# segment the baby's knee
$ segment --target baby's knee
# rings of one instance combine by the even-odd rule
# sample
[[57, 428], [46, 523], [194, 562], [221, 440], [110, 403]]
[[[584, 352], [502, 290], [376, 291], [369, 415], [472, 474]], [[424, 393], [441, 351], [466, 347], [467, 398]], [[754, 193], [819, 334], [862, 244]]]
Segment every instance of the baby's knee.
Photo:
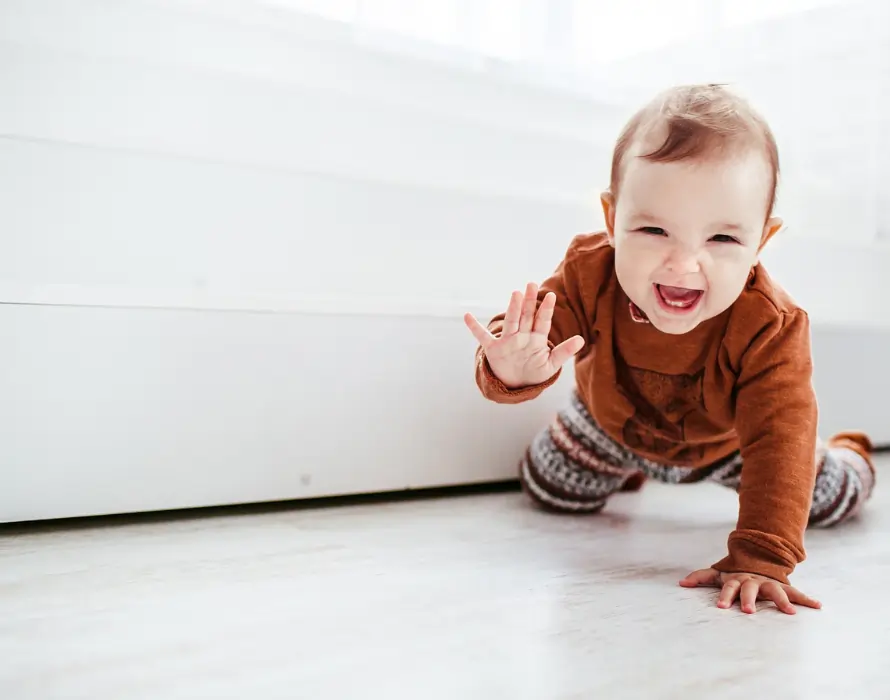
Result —
[[520, 461], [519, 468], [519, 480], [523, 491], [535, 505], [549, 512], [572, 514], [593, 513], [599, 512], [605, 506], [607, 495], [597, 495], [589, 493], [579, 493], [568, 483], [555, 482], [553, 478], [549, 478], [537, 468], [528, 451]]

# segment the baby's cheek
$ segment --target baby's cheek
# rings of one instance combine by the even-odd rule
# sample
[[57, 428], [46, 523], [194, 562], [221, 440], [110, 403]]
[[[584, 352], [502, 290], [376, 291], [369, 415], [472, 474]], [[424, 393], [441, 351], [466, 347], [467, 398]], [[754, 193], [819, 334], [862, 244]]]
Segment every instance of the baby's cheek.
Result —
[[703, 267], [711, 292], [720, 292], [722, 296], [738, 296], [742, 291], [747, 281], [751, 266], [746, 260], [716, 260], [710, 259]]
[[616, 249], [616, 265], [619, 271], [627, 278], [648, 278], [653, 270], [659, 266], [660, 258], [658, 251], [638, 242], [628, 243], [625, 248]]

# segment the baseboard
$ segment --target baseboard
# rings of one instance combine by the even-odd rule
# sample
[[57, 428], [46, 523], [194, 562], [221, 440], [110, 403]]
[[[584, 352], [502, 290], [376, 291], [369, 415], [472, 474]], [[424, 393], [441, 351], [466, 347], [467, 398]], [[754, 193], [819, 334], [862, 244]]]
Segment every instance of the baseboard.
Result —
[[46, 520], [21, 521], [5, 523], [0, 522], [0, 538], [15, 535], [147, 524], [219, 517], [247, 516], [301, 510], [326, 509], [444, 498], [452, 498], [518, 492], [521, 488], [519, 479], [508, 479], [481, 483], [434, 487], [311, 498], [150, 511], [143, 512], [69, 517]]
[[[92, 516], [72, 517], [48, 520], [0, 523], [0, 537], [27, 534], [135, 525], [219, 517], [247, 516], [301, 510], [326, 509], [444, 498], [453, 498], [519, 492], [521, 488], [518, 478], [490, 482], [338, 496], [226, 505]], [[874, 454], [890, 454], [890, 444], [874, 445]]]

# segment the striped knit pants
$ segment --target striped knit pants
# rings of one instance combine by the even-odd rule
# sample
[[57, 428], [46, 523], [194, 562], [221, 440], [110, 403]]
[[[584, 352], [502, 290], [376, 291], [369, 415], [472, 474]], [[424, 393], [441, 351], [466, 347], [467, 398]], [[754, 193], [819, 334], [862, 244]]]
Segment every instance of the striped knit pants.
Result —
[[[704, 468], [662, 465], [636, 455], [606, 435], [594, 421], [577, 394], [573, 394], [568, 406], [558, 412], [553, 421], [534, 438], [520, 464], [520, 480], [524, 489], [535, 502], [549, 510], [572, 513], [593, 513], [602, 509], [610, 496], [616, 492], [638, 489], [646, 478], [676, 484], [712, 481], [737, 491], [743, 466], [741, 456], [737, 453]], [[866, 437], [856, 434], [838, 436], [819, 448], [815, 457], [818, 469], [809, 521], [810, 527], [830, 527], [854, 516], [871, 495], [875, 480], [873, 466], [866, 457], [872, 447]]]

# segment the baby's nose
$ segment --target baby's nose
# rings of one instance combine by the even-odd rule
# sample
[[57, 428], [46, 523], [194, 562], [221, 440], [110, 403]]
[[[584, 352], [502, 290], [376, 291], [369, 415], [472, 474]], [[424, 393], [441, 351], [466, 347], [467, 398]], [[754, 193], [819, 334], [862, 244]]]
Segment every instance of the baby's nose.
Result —
[[677, 249], [672, 252], [667, 262], [667, 268], [671, 271], [678, 274], [686, 274], [698, 272], [700, 267], [698, 256], [695, 251], [681, 249]]

